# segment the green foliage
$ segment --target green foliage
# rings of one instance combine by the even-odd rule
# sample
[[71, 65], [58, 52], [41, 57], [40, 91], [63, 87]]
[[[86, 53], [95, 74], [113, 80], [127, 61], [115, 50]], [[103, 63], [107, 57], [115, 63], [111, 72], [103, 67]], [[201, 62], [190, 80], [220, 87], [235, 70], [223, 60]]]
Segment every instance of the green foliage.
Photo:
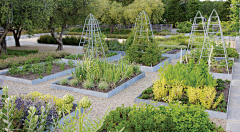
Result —
[[78, 79], [72, 79], [69, 81], [69, 85], [74, 86], [80, 85], [79, 84], [79, 83]]
[[117, 83], [119, 83], [123, 80], [131, 78], [131, 76], [136, 75], [137, 75], [140, 73], [139, 66], [132, 65], [128, 62], [124, 60], [122, 60], [118, 61], [118, 64], [110, 63], [106, 60], [102, 60], [89, 58], [85, 58], [83, 62], [82, 63], [78, 63], [76, 67], [75, 72], [72, 73], [73, 77], [84, 83], [83, 84], [84, 88], [90, 88], [94, 86], [97, 86], [98, 83], [102, 81], [103, 81], [110, 85], [108, 86], [113, 88], [116, 87]]
[[178, 32], [181, 33], [189, 33], [191, 30], [192, 23], [188, 21], [186, 21], [184, 22], [179, 23], [179, 22], [176, 23], [177, 27], [178, 28], [179, 28]]
[[125, 42], [121, 43], [119, 43], [117, 39], [113, 40], [105, 40], [106, 44], [108, 45], [108, 49], [110, 50], [114, 50], [117, 51], [115, 50], [120, 51], [125, 51], [127, 47], [126, 48], [126, 43]]
[[[79, 44], [81, 37], [71, 36], [67, 36], [62, 39], [64, 45], [75, 45], [79, 46]], [[37, 41], [38, 43], [49, 44], [58, 44], [56, 40], [50, 35], [41, 35], [39, 39]], [[83, 39], [80, 41], [83, 42], [85, 40]], [[81, 44], [82, 47], [82, 42]]]
[[109, 86], [108, 85], [106, 82], [103, 81], [98, 84], [98, 88], [104, 90], [108, 89]]
[[195, 62], [191, 59], [189, 63], [185, 64], [187, 65], [178, 62], [177, 65], [175, 65], [173, 66], [169, 64], [166, 68], [160, 68], [159, 71], [159, 77], [161, 78], [165, 78], [167, 82], [167, 84], [171, 86], [173, 84], [176, 82], [181, 82], [182, 80], [183, 86], [201, 87], [205, 85], [208, 86], [216, 86], [216, 82], [212, 76], [208, 71], [208, 65], [201, 61], [201, 63], [195, 64]]
[[132, 132], [139, 132], [156, 131], [160, 132], [167, 131], [172, 131], [176, 132], [185, 131], [219, 131], [223, 132], [224, 131], [222, 127], [218, 127], [213, 123], [211, 122], [203, 108], [193, 105], [188, 106], [186, 105], [181, 106], [178, 102], [176, 105], [171, 104], [168, 106], [161, 106], [155, 107], [151, 105], [147, 105], [143, 104], [138, 106], [136, 104], [132, 107], [124, 107], [124, 105], [121, 107], [117, 107], [116, 110], [110, 111], [109, 115], [107, 116], [103, 125], [100, 131], [113, 131], [117, 129], [121, 129], [123, 126], [125, 131]]
[[68, 79], [67, 78], [64, 78], [60, 79], [59, 83], [60, 85], [64, 85], [68, 84]]
[[106, 54], [108, 58], [109, 57], [117, 55], [117, 52], [109, 52], [110, 53]]
[[131, 42], [131, 39], [127, 40], [127, 46], [128, 48], [126, 52], [126, 59], [127, 59], [131, 62], [135, 62], [139, 64], [142, 64], [148, 66], [153, 66], [159, 63], [160, 63], [161, 55], [158, 50], [155, 41], [153, 40], [151, 31], [148, 24], [149, 23], [147, 19], [146, 18], [147, 17], [145, 13], [143, 12], [141, 12], [138, 17], [141, 18], [141, 17], [145, 18], [141, 22], [140, 19], [137, 21], [137, 26], [134, 27], [133, 33], [131, 33], [131, 35], [135, 34], [135, 41], [134, 39], [132, 44], [131, 45], [128, 41], [130, 40]]
[[[77, 55], [71, 55], [64, 57], [66, 59], [70, 59], [75, 60], [76, 56]], [[84, 55], [78, 54], [77, 56], [77, 60], [82, 60]]]

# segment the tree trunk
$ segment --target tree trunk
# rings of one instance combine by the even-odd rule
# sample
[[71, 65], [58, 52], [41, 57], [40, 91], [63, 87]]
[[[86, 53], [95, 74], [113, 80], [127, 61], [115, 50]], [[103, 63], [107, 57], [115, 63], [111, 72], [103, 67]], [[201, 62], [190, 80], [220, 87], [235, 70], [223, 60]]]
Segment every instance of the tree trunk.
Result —
[[2, 48], [5, 53], [6, 54], [7, 54], [6, 45], [6, 36], [9, 31], [9, 27], [11, 26], [8, 25], [2, 35], [0, 35], [0, 57], [2, 53]]
[[115, 25], [114, 24], [110, 24], [112, 25], [109, 25], [110, 30], [110, 34], [112, 34], [113, 33], [115, 29]]
[[16, 33], [15, 30], [12, 31], [14, 36], [15, 41], [15, 45], [16, 47], [20, 47], [20, 41], [18, 40], [20, 40], [22, 28], [17, 28]]

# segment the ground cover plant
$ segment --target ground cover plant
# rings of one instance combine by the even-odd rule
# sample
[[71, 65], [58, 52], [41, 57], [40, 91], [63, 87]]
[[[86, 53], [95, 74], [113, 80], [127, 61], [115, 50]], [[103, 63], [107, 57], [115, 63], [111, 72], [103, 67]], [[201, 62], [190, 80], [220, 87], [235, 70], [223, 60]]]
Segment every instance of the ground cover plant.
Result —
[[7, 55], [4, 54], [0, 56], [0, 59], [5, 59], [11, 57], [26, 56], [30, 54], [33, 54], [38, 53], [38, 50], [17, 50], [7, 49]]
[[11, 57], [4, 59], [0, 59], [0, 70], [7, 68], [12, 68], [10, 67], [14, 64], [18, 64], [20, 66], [24, 64], [29, 60], [36, 59], [40, 60], [40, 62], [42, 62], [46, 61], [47, 57], [49, 57], [49, 56], [54, 58], [55, 59], [59, 59], [64, 58], [64, 57], [69, 55], [69, 53], [63, 52], [44, 52], [42, 53], [30, 54], [26, 56], [15, 57]]
[[4, 93], [1, 97], [0, 106], [0, 129], [2, 132], [13, 131], [21, 131], [25, 132], [44, 131], [50, 130], [50, 126], [51, 128], [52, 126], [54, 131], [58, 123], [59, 119], [61, 119], [62, 115], [61, 111], [67, 114], [75, 110], [76, 107], [73, 104], [74, 98], [71, 94], [67, 94], [61, 98], [56, 97], [49, 94], [45, 94], [45, 95], [36, 91], [28, 94], [11, 95], [10, 97], [8, 94], [8, 87], [4, 87], [3, 89]]
[[156, 132], [175, 131], [173, 132], [192, 131], [213, 131], [224, 132], [224, 130], [221, 126], [217, 127], [214, 122], [213, 124], [208, 117], [208, 114], [203, 110], [205, 109], [195, 105], [180, 105], [180, 102], [175, 104], [171, 104], [168, 106], [161, 106], [155, 107], [151, 105], [144, 104], [136, 105], [136, 104], [132, 107], [124, 107], [124, 105], [121, 107], [117, 107], [116, 110], [112, 110], [106, 118], [102, 127], [99, 132], [113, 131], [117, 129], [124, 127], [124, 131], [131, 132], [148, 132], [152, 131]]
[[54, 60], [54, 58], [50, 56], [49, 55], [46, 59], [46, 62], [42, 63], [40, 63], [40, 59], [36, 58], [34, 59], [30, 59], [27, 61], [25, 63], [22, 67], [17, 67], [20, 65], [16, 64], [13, 64], [6, 74], [2, 74], [5, 75], [15, 77], [28, 79], [33, 80], [38, 78], [42, 78], [41, 79], [45, 76], [49, 75], [62, 71], [69, 69], [74, 67], [74, 63], [72, 61], [68, 61], [68, 65], [67, 66], [65, 62], [61, 62], [60, 60]]
[[199, 64], [195, 64], [192, 59], [187, 65], [178, 63], [176, 66], [169, 65], [164, 69], [159, 69], [159, 78], [154, 82], [153, 86], [148, 88], [142, 92], [141, 99], [150, 99], [156, 101], [164, 102], [169, 103], [173, 102], [177, 100], [181, 101], [184, 104], [188, 104], [200, 105], [206, 109], [214, 110], [217, 111], [226, 112], [227, 108], [228, 95], [230, 86], [230, 81], [224, 81], [220, 79], [215, 80], [212, 76], [208, 71], [208, 66], [203, 62]]
[[75, 72], [72, 72], [72, 79], [68, 80], [69, 79], [61, 79], [58, 84], [63, 85], [71, 86], [77, 88], [87, 89], [92, 90], [103, 92], [107, 92], [110, 91], [120, 85], [124, 83], [130, 79], [140, 74], [141, 72], [139, 68], [139, 66], [132, 65], [127, 62], [128, 61], [120, 60], [117, 64], [113, 63], [108, 63], [108, 61], [107, 60], [103, 61], [96, 59], [88, 58], [84, 58], [84, 60], [76, 65]]

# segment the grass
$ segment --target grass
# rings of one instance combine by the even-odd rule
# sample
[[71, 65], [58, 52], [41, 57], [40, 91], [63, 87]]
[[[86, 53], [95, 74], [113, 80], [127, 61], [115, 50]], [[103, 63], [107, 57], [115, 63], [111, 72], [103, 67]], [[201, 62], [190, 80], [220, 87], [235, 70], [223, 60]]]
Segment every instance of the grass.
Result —
[[38, 50], [17, 50], [7, 49], [7, 55], [3, 54], [4, 55], [0, 56], [0, 59], [5, 59], [11, 57], [28, 56], [26, 55], [38, 53]]

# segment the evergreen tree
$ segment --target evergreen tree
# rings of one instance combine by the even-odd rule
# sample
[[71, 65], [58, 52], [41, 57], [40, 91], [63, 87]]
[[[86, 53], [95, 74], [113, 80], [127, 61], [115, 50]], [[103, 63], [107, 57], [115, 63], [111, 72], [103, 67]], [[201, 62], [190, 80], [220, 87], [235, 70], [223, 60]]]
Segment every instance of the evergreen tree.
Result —
[[186, 17], [189, 22], [191, 18], [192, 22], [197, 12], [199, 11], [199, 6], [200, 8], [199, 4], [199, 0], [189, 0], [187, 4]]
[[230, 4], [231, 4], [230, 0], [226, 1], [219, 1], [219, 7], [217, 11], [219, 16], [222, 22], [223, 21], [229, 21], [230, 19], [229, 20], [230, 10]]
[[166, 7], [167, 11], [166, 18], [168, 22], [169, 23], [173, 24], [174, 28], [176, 23], [177, 22], [181, 22], [182, 19], [183, 21], [184, 15], [184, 11], [181, 6], [181, 4], [182, 4], [180, 0], [169, 0], [168, 2], [167, 9]]

